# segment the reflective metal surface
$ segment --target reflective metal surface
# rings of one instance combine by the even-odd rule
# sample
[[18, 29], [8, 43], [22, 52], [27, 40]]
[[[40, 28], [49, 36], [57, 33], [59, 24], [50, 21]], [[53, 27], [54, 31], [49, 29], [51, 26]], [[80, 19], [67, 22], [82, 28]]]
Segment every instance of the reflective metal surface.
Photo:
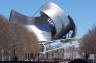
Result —
[[[9, 21], [16, 22], [18, 22], [25, 25], [27, 27], [29, 31], [33, 32], [36, 36], [39, 42], [40, 41], [47, 41], [51, 40], [51, 31], [48, 24], [46, 24], [48, 23], [44, 21], [44, 19], [37, 17], [31, 17], [25, 16], [13, 10], [11, 12]], [[42, 20], [41, 21], [41, 19], [42, 19]]]
[[[26, 26], [29, 30], [29, 31], [33, 32], [36, 36], [39, 42], [40, 41], [47, 41], [51, 40], [51, 32], [42, 30], [40, 29], [35, 25], [26, 25]], [[47, 27], [46, 26], [46, 28], [47, 28]]]
[[62, 29], [66, 28], [66, 27], [69, 23], [69, 19], [68, 18], [65, 14], [63, 10], [58, 6], [55, 4], [51, 2], [46, 2], [48, 3], [43, 4], [40, 10], [40, 12], [45, 14], [52, 19], [53, 22], [56, 28], [56, 35], [58, 35], [61, 31]]
[[[64, 13], [64, 12], [60, 7], [53, 3], [49, 2], [45, 3], [44, 3], [40, 9], [40, 16], [34, 17], [29, 17], [21, 14], [13, 10], [11, 12], [9, 21], [22, 23], [23, 24], [31, 31], [35, 34], [39, 42], [40, 41], [48, 41], [60, 39], [64, 38], [62, 39], [70, 38], [74, 37], [76, 34], [76, 27], [74, 22], [72, 18]], [[67, 36], [68, 34], [68, 38]]]
[[67, 25], [65, 26], [67, 27], [63, 27], [60, 33], [56, 36], [55, 35], [55, 39], [58, 39], [63, 38], [63, 39], [75, 37], [76, 35], [76, 28], [75, 24], [73, 20], [70, 16], [67, 16], [69, 20], [69, 24]]
[[32, 25], [34, 22], [34, 18], [26, 16], [17, 12], [13, 10], [11, 10], [9, 21], [23, 23], [21, 24], [28, 25]]

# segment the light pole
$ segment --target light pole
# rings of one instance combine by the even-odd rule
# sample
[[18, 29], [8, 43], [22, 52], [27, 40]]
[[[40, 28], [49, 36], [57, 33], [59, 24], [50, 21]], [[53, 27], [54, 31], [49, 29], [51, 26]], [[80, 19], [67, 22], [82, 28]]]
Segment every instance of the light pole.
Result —
[[11, 59], [10, 55], [11, 51], [10, 50], [8, 51], [9, 57], [8, 55], [8, 60], [11, 61]]
[[2, 49], [1, 52], [2, 57], [2, 61], [4, 61], [4, 49]]

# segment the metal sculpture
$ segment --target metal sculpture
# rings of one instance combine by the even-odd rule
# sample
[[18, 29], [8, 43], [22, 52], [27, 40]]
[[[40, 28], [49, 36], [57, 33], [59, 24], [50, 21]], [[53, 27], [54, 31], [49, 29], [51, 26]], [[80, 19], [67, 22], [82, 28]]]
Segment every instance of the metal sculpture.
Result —
[[[29, 17], [21, 14], [13, 10], [11, 12], [9, 21], [11, 21], [18, 22], [23, 24], [31, 31], [35, 34], [39, 42], [40, 41], [48, 41], [60, 39], [65, 38], [63, 39], [70, 38], [71, 38], [75, 36], [76, 34], [76, 27], [74, 22], [70, 16], [65, 15], [64, 11], [58, 6], [55, 4], [50, 2], [46, 2], [48, 3], [43, 4], [41, 8], [40, 9], [40, 16], [36, 17]], [[71, 35], [67, 37], [66, 36], [66, 35]]]
[[[70, 16], [65, 14], [63, 10], [57, 5], [51, 2], [46, 2], [48, 3], [44, 3], [39, 10], [40, 14], [40, 16], [35, 17], [31, 16], [33, 17], [26, 16], [13, 10], [11, 11], [9, 21], [16, 22], [18, 22], [25, 25], [25, 27], [27, 27], [29, 31], [34, 33], [38, 41], [41, 46], [42, 51], [39, 53], [43, 54], [53, 51], [57, 50], [64, 49], [64, 43], [69, 42], [73, 40], [77, 40], [75, 39], [74, 38], [76, 34], [76, 28], [75, 24], [73, 20]], [[62, 44], [53, 45], [55, 46], [51, 45], [53, 43], [58, 43], [56, 42], [60, 42]], [[54, 48], [50, 48], [49, 44], [50, 46]], [[34, 36], [33, 40], [35, 38]]]

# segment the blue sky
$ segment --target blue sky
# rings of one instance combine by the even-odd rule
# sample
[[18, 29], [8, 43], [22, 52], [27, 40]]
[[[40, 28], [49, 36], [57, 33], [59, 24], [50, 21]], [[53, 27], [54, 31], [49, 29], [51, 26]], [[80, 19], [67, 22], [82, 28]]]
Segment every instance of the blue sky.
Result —
[[64, 10], [64, 12], [72, 17], [77, 27], [77, 36], [78, 38], [81, 37], [88, 32], [89, 28], [90, 30], [92, 26], [93, 27], [94, 24], [96, 24], [96, 0], [0, 0], [0, 14], [2, 14], [7, 18], [9, 18], [11, 8], [12, 9], [13, 9], [25, 15], [30, 16], [31, 16], [40, 8], [41, 4], [42, 4], [47, 1], [56, 3], [58, 5]]

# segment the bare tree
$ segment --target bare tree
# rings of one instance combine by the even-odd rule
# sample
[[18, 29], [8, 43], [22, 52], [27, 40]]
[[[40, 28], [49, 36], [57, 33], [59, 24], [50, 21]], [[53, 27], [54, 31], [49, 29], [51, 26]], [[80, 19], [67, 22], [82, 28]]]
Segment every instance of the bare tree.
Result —
[[[15, 55], [19, 57], [25, 56], [23, 55], [26, 53], [34, 53], [35, 52], [36, 53], [37, 52], [38, 54], [39, 50], [39, 45], [36, 43], [38, 42], [35, 36], [32, 32], [29, 32], [25, 26], [21, 24], [17, 23], [10, 22], [1, 15], [0, 16], [0, 54], [1, 55], [2, 55], [2, 50], [4, 50], [4, 54], [7, 58], [9, 54], [11, 57], [14, 52], [15, 49]], [[1, 58], [1, 56], [0, 56], [0, 60]]]
[[82, 51], [92, 53], [96, 53], [96, 26], [95, 26], [90, 30], [89, 30], [87, 34], [83, 36], [81, 40], [80, 41], [80, 47]]

